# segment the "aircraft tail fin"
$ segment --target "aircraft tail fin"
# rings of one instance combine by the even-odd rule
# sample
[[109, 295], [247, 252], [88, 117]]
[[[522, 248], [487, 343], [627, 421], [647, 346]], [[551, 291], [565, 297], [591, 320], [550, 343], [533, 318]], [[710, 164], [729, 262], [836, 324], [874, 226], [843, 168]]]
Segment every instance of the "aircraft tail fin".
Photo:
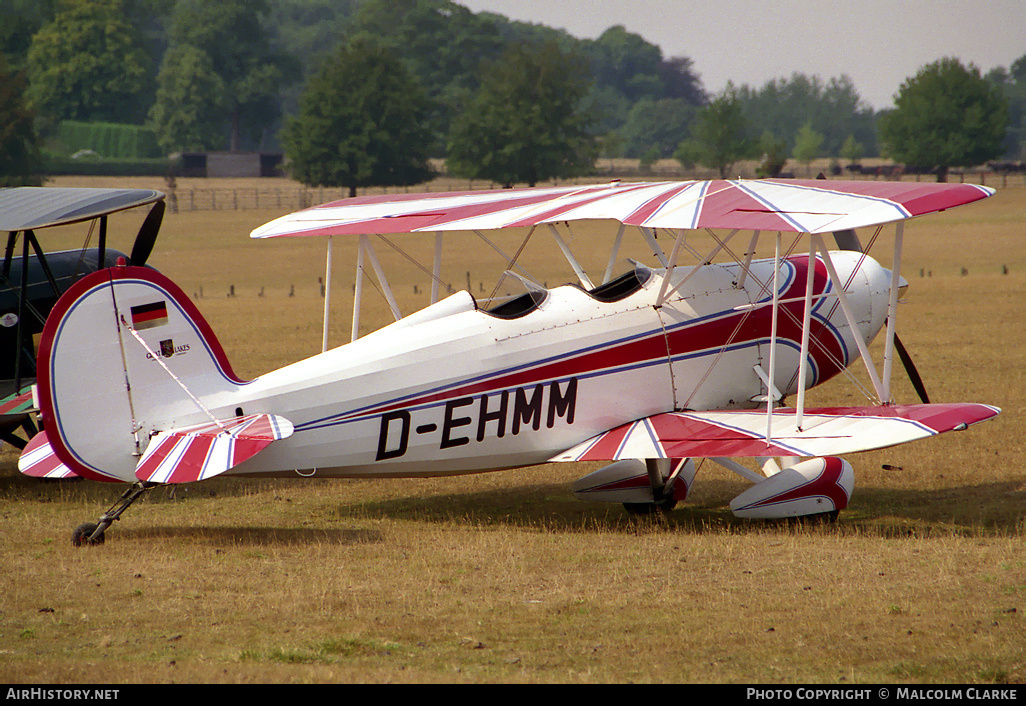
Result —
[[183, 482], [210, 477], [237, 465], [273, 442], [292, 434], [292, 425], [287, 420], [255, 410], [242, 411], [245, 382], [234, 374], [219, 342], [196, 307], [171, 280], [148, 267], [119, 266], [90, 274], [71, 287], [50, 313], [40, 342], [37, 380], [39, 405], [49, 442], [59, 460], [77, 475], [100, 480]]

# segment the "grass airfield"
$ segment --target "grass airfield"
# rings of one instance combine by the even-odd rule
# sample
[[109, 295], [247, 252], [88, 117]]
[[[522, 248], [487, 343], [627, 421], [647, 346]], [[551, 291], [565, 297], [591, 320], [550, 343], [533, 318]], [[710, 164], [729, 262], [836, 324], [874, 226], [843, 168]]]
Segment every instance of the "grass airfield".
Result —
[[[1009, 187], [980, 203], [915, 220], [906, 226], [903, 273], [911, 285], [899, 315], [899, 330], [935, 401], [973, 400], [1000, 406], [1004, 414], [967, 431], [848, 458], [856, 470], [855, 496], [836, 524], [819, 526], [737, 520], [726, 504], [748, 484], [711, 463], [701, 465], [692, 496], [668, 517], [632, 519], [618, 506], [577, 502], [568, 484], [597, 466], [558, 464], [457, 478], [369, 481], [216, 479], [185, 488], [153, 490], [108, 531], [105, 546], [75, 549], [68, 540], [74, 526], [97, 518], [121, 493], [114, 485], [85, 482], [41, 482], [18, 475], [14, 451], [0, 451], [0, 566], [0, 677], [8, 683], [395, 682], [1021, 683], [1026, 680], [1026, 554], [1024, 546], [1026, 367], [1026, 254], [1020, 244], [1026, 220], [1026, 187]], [[313, 237], [252, 242], [248, 233], [282, 211], [169, 212], [151, 261], [196, 300], [240, 376], [251, 377], [320, 351], [325, 241]], [[447, 236], [442, 279], [483, 299], [504, 264], [472, 235]], [[335, 239], [330, 345], [349, 340], [355, 244]], [[374, 244], [404, 315], [429, 302], [426, 278], [403, 255], [381, 241]], [[547, 233], [538, 231], [520, 263], [550, 287], [573, 278]], [[592, 276], [601, 276], [613, 234], [583, 223], [569, 244]], [[863, 404], [865, 399], [849, 381], [838, 377], [810, 395], [810, 405]], [[110, 245], [128, 251], [143, 214], [112, 215]], [[390, 320], [383, 298], [367, 284], [362, 334]], [[45, 234], [46, 249], [81, 247], [81, 226]], [[392, 243], [430, 264], [433, 239]], [[54, 185], [164, 186], [162, 182], [59, 180]], [[894, 229], [884, 228], [873, 254], [889, 265]], [[899, 402], [916, 398], [902, 377], [894, 383]], [[513, 253], [526, 233], [516, 233], [502, 244]], [[772, 239], [763, 238], [759, 254], [772, 255]]]

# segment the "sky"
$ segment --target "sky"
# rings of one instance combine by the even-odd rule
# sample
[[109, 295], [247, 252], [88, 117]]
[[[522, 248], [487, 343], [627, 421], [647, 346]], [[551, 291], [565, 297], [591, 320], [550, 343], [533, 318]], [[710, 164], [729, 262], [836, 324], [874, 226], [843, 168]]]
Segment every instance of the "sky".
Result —
[[1006, 67], [1026, 53], [1026, 0], [725, 0], [455, 0], [475, 12], [493, 12], [517, 20], [563, 29], [575, 37], [594, 39], [610, 26], [621, 25], [661, 48], [664, 58], [682, 56], [689, 57], [707, 92], [716, 94], [730, 81], [758, 88], [774, 78], [788, 78], [795, 72], [818, 76], [824, 81], [847, 74], [862, 99], [876, 110], [893, 106], [893, 99], [904, 81], [937, 59], [953, 56], [985, 73], [996, 67]]

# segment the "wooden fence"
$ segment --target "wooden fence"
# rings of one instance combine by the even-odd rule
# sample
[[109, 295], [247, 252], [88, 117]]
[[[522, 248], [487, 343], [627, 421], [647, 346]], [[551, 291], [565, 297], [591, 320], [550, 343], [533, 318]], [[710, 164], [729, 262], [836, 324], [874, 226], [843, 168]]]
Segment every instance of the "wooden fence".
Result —
[[[298, 186], [259, 186], [206, 188], [190, 186], [166, 189], [170, 211], [262, 210], [284, 212], [291, 212], [315, 205], [348, 197], [348, 188], [314, 188]], [[358, 195], [367, 195], [489, 189], [500, 188], [495, 184], [484, 181], [468, 181], [444, 177], [424, 184], [408, 187], [376, 187], [359, 190]], [[948, 182], [974, 183], [1001, 188], [1026, 186], [1026, 173], [973, 171], [961, 173], [953, 172], [949, 174]], [[603, 183], [615, 178], [627, 180], [653, 179], [658, 180], [675, 179], [716, 178], [710, 174], [700, 174], [661, 170], [647, 174], [636, 172], [632, 173], [604, 174], [561, 182], [565, 184], [580, 184]], [[843, 175], [834, 178], [871, 180], [934, 181], [933, 175], [893, 174], [880, 174]]]

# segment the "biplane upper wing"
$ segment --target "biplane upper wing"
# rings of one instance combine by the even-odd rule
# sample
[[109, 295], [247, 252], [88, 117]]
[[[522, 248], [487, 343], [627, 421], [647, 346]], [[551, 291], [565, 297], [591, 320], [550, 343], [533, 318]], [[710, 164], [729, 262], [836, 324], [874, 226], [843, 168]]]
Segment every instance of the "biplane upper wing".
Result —
[[165, 195], [159, 191], [147, 189], [75, 188], [44, 187], [19, 187], [0, 190], [0, 231], [18, 231], [39, 229], [90, 220], [101, 216], [163, 200]]
[[995, 193], [988, 187], [966, 184], [856, 181], [784, 180], [771, 179], [630, 183], [439, 193], [366, 196], [331, 202], [285, 216], [252, 231], [251, 238], [326, 235], [359, 235], [499, 229], [575, 220], [610, 219], [629, 225], [654, 228], [722, 228], [810, 233], [834, 232], [894, 222], [980, 200]]
[[799, 428], [795, 409], [775, 409], [768, 427], [766, 411], [721, 411], [664, 413], [641, 419], [600, 434], [550, 459], [554, 461], [580, 461], [658, 458], [794, 456], [834, 456], [892, 446], [950, 431], [959, 430], [998, 415], [999, 408], [975, 403], [953, 403], [810, 409], [805, 411]]

